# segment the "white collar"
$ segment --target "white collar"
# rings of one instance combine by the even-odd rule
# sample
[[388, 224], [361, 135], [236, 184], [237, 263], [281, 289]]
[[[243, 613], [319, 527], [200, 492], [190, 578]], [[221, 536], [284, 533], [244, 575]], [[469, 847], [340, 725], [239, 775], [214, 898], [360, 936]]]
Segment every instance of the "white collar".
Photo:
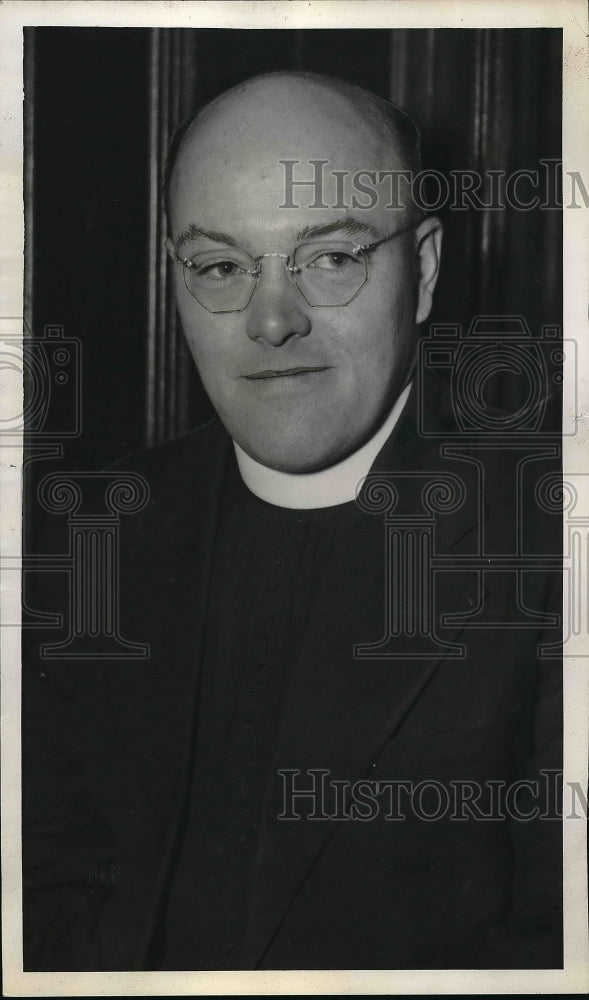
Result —
[[412, 386], [410, 382], [402, 392], [385, 421], [372, 438], [355, 452], [334, 466], [316, 472], [296, 474], [274, 470], [259, 463], [246, 454], [235, 441], [234, 446], [240, 473], [245, 484], [251, 492], [261, 499], [276, 506], [294, 509], [304, 509], [323, 508], [338, 505], [355, 500], [358, 484], [369, 472], [376, 457], [392, 432], [406, 403]]

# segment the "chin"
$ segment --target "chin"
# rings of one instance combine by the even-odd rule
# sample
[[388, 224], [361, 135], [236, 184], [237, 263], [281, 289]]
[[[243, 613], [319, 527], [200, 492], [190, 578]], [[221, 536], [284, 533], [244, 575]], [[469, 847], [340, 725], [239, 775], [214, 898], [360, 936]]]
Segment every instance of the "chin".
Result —
[[329, 459], [322, 459], [314, 460], [309, 458], [308, 454], [290, 454], [283, 450], [277, 451], [273, 449], [267, 450], [243, 448], [257, 463], [280, 472], [292, 474], [303, 474], [313, 472], [332, 464]]
[[241, 448], [255, 461], [269, 468], [282, 472], [292, 474], [302, 474], [316, 472], [335, 464], [345, 458], [351, 449], [326, 443], [322, 446], [313, 441], [313, 448], [309, 448], [309, 439], [303, 442], [255, 442], [236, 439]]

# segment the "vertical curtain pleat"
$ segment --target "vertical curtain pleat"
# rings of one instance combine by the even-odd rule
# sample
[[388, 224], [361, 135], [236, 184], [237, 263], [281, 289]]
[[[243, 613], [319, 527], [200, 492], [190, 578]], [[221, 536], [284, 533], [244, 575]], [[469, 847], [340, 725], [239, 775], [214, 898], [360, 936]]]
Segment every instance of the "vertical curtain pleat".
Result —
[[150, 78], [150, 184], [149, 267], [149, 305], [147, 350], [146, 435], [148, 444], [174, 436], [187, 428], [190, 410], [190, 390], [192, 383], [192, 365], [177, 319], [171, 274], [165, 249], [166, 217], [161, 195], [166, 152], [172, 132], [194, 106], [196, 79], [194, 35], [183, 30], [153, 29], [151, 43]]

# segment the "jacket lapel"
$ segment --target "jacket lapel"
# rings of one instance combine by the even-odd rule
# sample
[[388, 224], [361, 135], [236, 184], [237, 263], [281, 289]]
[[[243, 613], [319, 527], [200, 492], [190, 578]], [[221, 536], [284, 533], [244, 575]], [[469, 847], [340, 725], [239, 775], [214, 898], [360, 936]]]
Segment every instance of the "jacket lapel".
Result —
[[[130, 848], [152, 860], [144, 867], [153, 874], [146, 881], [145, 909], [133, 905], [145, 920], [141, 941], [136, 944], [137, 968], [145, 967], [158, 924], [158, 919], [182, 829], [192, 771], [194, 742], [211, 568], [224, 477], [232, 442], [214, 426], [203, 442], [198, 434], [184, 439], [181, 454], [167, 458], [163, 469], [155, 462], [149, 470], [141, 469], [151, 489], [151, 502], [143, 517], [133, 520], [122, 533], [121, 556], [121, 613], [124, 635], [149, 644], [150, 654], [147, 662], [115, 662], [103, 668], [103, 694], [117, 744], [114, 754], [121, 753], [135, 787], [138, 813], [149, 811], [144, 837]], [[133, 808], [128, 802], [119, 804], [126, 811]]]

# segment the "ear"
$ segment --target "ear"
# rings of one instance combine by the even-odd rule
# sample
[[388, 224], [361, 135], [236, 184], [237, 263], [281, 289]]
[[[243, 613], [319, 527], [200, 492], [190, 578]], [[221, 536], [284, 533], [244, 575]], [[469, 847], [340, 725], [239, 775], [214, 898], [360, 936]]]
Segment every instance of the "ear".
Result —
[[177, 255], [174, 246], [172, 239], [168, 236], [165, 241], [165, 247], [167, 252], [171, 258], [175, 259]]
[[426, 320], [431, 310], [433, 294], [437, 281], [440, 264], [442, 237], [442, 225], [439, 219], [432, 217], [423, 221], [416, 230], [416, 246], [419, 264], [418, 268], [419, 276], [417, 291], [415, 323], [420, 324]]

